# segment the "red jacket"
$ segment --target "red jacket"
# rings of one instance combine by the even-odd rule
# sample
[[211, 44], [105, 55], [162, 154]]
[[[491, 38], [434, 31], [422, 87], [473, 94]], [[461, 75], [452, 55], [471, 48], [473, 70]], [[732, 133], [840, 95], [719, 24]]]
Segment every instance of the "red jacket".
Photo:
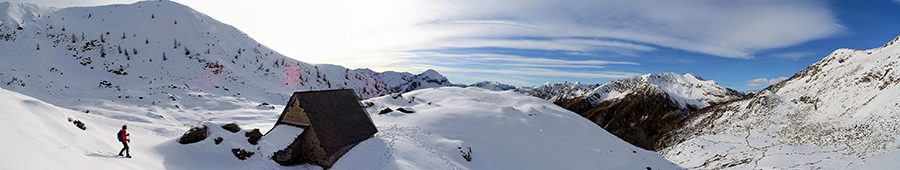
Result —
[[119, 136], [119, 141], [122, 142], [126, 142], [128, 141], [127, 137], [127, 133], [125, 129], [121, 129], [118, 134]]

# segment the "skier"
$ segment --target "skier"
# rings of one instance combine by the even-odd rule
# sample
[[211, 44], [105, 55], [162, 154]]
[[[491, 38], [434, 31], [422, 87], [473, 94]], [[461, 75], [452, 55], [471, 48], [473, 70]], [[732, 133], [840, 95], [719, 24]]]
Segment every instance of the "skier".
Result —
[[119, 142], [123, 142], [122, 143], [124, 146], [120, 152], [119, 152], [118, 156], [123, 156], [122, 153], [124, 150], [126, 154], [125, 158], [131, 158], [130, 153], [129, 154], [130, 150], [128, 144], [129, 141], [131, 140], [126, 138], [131, 135], [126, 132], [127, 126], [125, 125], [123, 125], [121, 130], [117, 134]]

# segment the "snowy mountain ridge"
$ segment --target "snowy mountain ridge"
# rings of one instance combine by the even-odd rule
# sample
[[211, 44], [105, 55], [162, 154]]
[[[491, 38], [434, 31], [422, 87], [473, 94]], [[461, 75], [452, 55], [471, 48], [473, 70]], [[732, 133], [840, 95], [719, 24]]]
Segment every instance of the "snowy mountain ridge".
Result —
[[658, 144], [663, 134], [678, 128], [677, 123], [683, 118], [695, 111], [713, 104], [720, 103], [740, 98], [745, 95], [734, 90], [720, 87], [715, 81], [705, 80], [692, 73], [683, 74], [669, 73], [647, 74], [627, 79], [614, 80], [603, 84], [582, 84], [578, 82], [572, 83], [546, 83], [540, 86], [514, 89], [518, 92], [548, 100], [589, 120], [620, 138], [636, 146], [649, 150], [659, 150], [662, 146]]
[[431, 87], [453, 86], [446, 78], [432, 69], [419, 74], [392, 72], [376, 72], [366, 69], [348, 69], [340, 66], [324, 64], [309, 64], [286, 57], [258, 43], [234, 27], [219, 22], [186, 6], [171, 1], [142, 1], [133, 4], [90, 7], [55, 8], [23, 3], [0, 2], [0, 59], [6, 62], [0, 64], [0, 80], [6, 89], [32, 96], [73, 109], [89, 109], [77, 105], [81, 99], [101, 99], [107, 102], [122, 102], [143, 105], [190, 108], [203, 106], [203, 102], [183, 103], [178, 99], [230, 96], [259, 103], [266, 102], [280, 103], [286, 101], [286, 95], [298, 90], [353, 89], [361, 99]]
[[495, 91], [505, 91], [509, 90], [518, 89], [515, 86], [501, 83], [500, 82], [492, 81], [484, 81], [480, 82], [474, 83], [470, 85], [466, 85], [462, 84], [456, 86], [463, 87], [477, 87]]
[[[900, 85], [900, 45], [896, 45], [900, 36], [880, 47], [866, 50], [839, 49], [786, 80], [743, 99], [706, 108], [686, 118], [681, 129], [672, 132], [666, 141], [672, 146], [660, 151], [663, 155], [684, 167], [693, 168], [734, 168], [738, 169], [777, 168], [800, 168], [807, 169], [830, 168], [846, 168], [850, 169], [868, 162], [868, 158], [900, 149], [900, 143], [897, 139], [900, 132]], [[783, 158], [793, 154], [789, 162]]]
[[519, 92], [548, 100], [555, 103], [564, 103], [575, 98], [584, 98], [592, 105], [597, 105], [604, 101], [625, 97], [628, 94], [634, 93], [636, 89], [640, 89], [650, 86], [654, 86], [666, 93], [671, 99], [675, 103], [684, 109], [681, 116], [686, 116], [690, 111], [708, 106], [713, 103], [719, 103], [743, 97], [743, 93], [730, 89], [720, 87], [715, 81], [709, 80], [705, 80], [692, 73], [680, 74], [668, 72], [670, 73], [650, 74], [645, 74], [637, 77], [612, 81], [602, 84], [582, 84], [578, 82], [572, 83], [567, 82], [561, 83], [546, 83], [540, 86], [517, 89]]

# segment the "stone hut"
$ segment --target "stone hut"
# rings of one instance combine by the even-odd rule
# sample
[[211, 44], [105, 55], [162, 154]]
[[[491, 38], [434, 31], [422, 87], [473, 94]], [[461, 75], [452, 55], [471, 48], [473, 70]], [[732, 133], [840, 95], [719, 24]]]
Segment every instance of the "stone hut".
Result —
[[310, 91], [297, 92], [293, 94], [275, 125], [274, 129], [281, 125], [295, 126], [305, 130], [286, 148], [277, 152], [272, 156], [273, 160], [282, 165], [294, 165], [304, 163], [314, 163], [327, 168], [331, 167], [339, 158], [357, 144], [373, 136], [377, 130], [368, 114], [362, 107], [353, 90], [347, 89], [338, 90]]

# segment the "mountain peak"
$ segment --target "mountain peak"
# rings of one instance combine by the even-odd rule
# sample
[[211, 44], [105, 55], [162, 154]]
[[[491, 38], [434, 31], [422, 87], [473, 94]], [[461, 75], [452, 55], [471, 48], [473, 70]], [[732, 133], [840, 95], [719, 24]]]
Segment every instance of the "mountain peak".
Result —
[[703, 81], [705, 81], [705, 79], [704, 79], [698, 75], [694, 73], [688, 73], [684, 74], [685, 77], [690, 76], [695, 78], [696, 79]]
[[440, 80], [442, 79], [446, 79], [446, 77], [445, 77], [439, 73], [435, 70], [431, 69], [427, 69], [427, 70], [419, 74], [419, 76], [422, 76], [431, 79], [436, 79]]

